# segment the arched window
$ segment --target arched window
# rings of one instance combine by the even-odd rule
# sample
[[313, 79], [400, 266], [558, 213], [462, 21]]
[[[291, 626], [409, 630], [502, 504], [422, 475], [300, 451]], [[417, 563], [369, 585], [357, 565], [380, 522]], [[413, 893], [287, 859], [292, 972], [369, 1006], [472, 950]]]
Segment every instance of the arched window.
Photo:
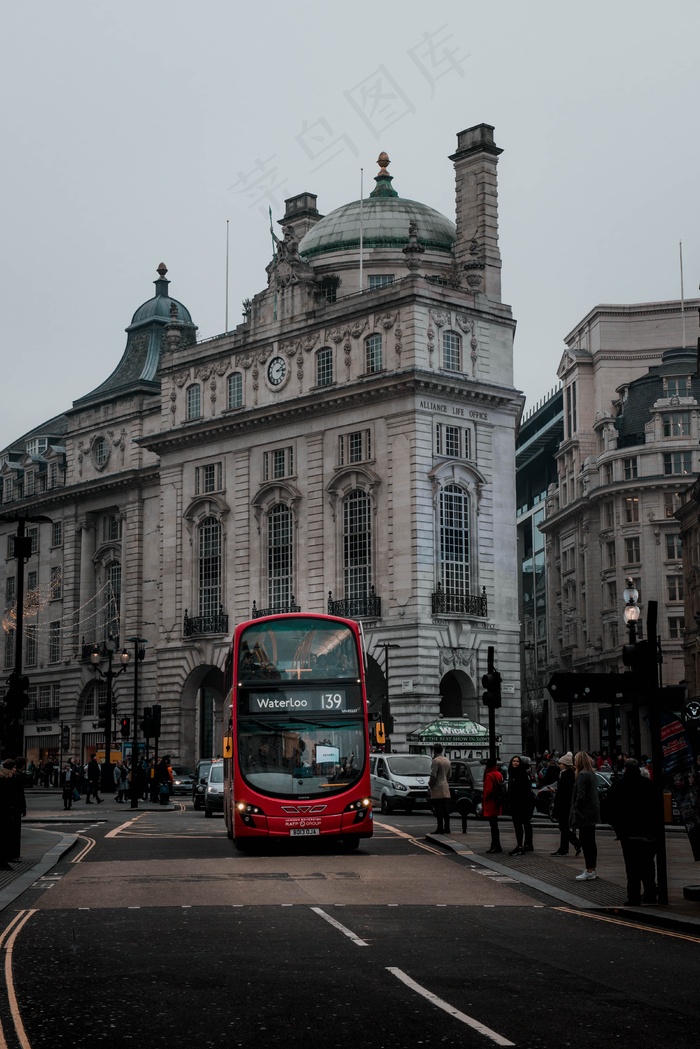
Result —
[[227, 384], [228, 392], [228, 399], [227, 403], [229, 409], [235, 409], [243, 406], [243, 377], [241, 372], [235, 372], [228, 376]]
[[203, 617], [219, 615], [221, 605], [222, 549], [221, 524], [215, 517], [207, 517], [201, 523], [198, 530], [199, 546], [198, 556], [199, 564], [199, 615]]
[[470, 594], [470, 570], [469, 497], [466, 491], [457, 485], [446, 485], [440, 492], [439, 513], [439, 536], [440, 580], [444, 595], [466, 596]]
[[372, 373], [381, 371], [383, 366], [382, 357], [382, 338], [381, 334], [376, 333], [369, 336], [365, 341], [366, 361], [366, 373]]
[[461, 338], [459, 334], [449, 330], [442, 333], [442, 364], [443, 368], [456, 371], [462, 371]]
[[290, 605], [293, 592], [293, 517], [291, 509], [283, 504], [277, 504], [270, 509], [267, 515], [268, 586], [268, 607], [273, 608], [285, 608]]
[[104, 636], [105, 640], [111, 637], [118, 638], [120, 634], [120, 609], [122, 574], [122, 567], [119, 561], [113, 560], [106, 567], [107, 599], [105, 613]]
[[316, 385], [323, 386], [332, 384], [334, 380], [333, 373], [333, 351], [331, 347], [323, 347], [317, 351], [316, 358]]
[[201, 417], [201, 388], [199, 384], [193, 384], [187, 388], [186, 394], [187, 414], [187, 420], [194, 419]]
[[363, 490], [355, 489], [343, 499], [343, 548], [345, 601], [366, 599], [369, 594], [372, 578], [371, 507], [370, 497]]

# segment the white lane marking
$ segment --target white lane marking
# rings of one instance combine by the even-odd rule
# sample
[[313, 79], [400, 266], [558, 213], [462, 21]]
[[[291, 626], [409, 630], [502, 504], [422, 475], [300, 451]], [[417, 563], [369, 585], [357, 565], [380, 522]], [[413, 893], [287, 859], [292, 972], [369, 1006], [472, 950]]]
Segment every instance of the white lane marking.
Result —
[[515, 1044], [473, 1018], [461, 1012], [414, 981], [400, 969], [393, 967], [387, 967], [387, 970], [408, 987], [442, 1010], [483, 1035], [487, 1037], [497, 1044], [503, 1046], [514, 1046]]
[[358, 947], [366, 947], [370, 945], [367, 942], [361, 939], [354, 933], [320, 908], [312, 906], [311, 910], [345, 935]]

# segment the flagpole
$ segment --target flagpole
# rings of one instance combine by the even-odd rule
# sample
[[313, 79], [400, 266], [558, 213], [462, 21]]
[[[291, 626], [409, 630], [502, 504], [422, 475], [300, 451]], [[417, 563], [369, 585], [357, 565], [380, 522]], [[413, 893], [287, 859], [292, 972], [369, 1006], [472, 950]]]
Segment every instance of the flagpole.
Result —
[[226, 257], [225, 300], [225, 332], [228, 332], [229, 328], [229, 221], [227, 218], [226, 223]]
[[363, 167], [360, 170], [360, 238], [359, 261], [360, 292], [363, 292]]
[[686, 342], [686, 329], [685, 318], [684, 295], [683, 264], [682, 241], [679, 241], [680, 269], [681, 302], [682, 332], [682, 347], [685, 348]]

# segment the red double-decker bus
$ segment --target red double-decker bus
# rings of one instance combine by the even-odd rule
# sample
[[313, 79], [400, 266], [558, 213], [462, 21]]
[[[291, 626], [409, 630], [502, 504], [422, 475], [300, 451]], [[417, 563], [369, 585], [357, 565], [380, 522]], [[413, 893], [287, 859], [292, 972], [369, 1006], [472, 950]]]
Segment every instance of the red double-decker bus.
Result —
[[227, 832], [239, 850], [254, 842], [265, 840], [336, 838], [346, 849], [353, 849], [373, 832], [368, 755], [369, 741], [364, 652], [357, 622], [319, 614], [291, 613], [263, 617], [236, 626], [229, 669], [228, 716], [224, 732], [224, 808]]

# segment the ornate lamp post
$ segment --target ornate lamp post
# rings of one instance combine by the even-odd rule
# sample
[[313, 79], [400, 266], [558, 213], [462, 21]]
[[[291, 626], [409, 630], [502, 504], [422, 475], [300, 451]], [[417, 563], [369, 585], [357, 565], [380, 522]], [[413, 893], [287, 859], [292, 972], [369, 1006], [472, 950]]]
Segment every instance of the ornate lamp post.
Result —
[[148, 643], [146, 639], [136, 636], [125, 640], [134, 644], [134, 699], [131, 767], [131, 809], [138, 808], [140, 788], [140, 776], [137, 772], [138, 752], [139, 697], [139, 664], [145, 657], [145, 647]]
[[[626, 577], [626, 588], [623, 592], [623, 599], [625, 603], [623, 614], [624, 621], [629, 633], [629, 645], [634, 647], [637, 641], [636, 630], [640, 615], [640, 609], [638, 604], [639, 592], [634, 586], [634, 581], [632, 577]], [[641, 750], [639, 712], [639, 699], [635, 691], [632, 703], [633, 708], [634, 744], [634, 751], [638, 758]], [[615, 712], [613, 707], [613, 723], [612, 727], [613, 737], [613, 749], [616, 741], [615, 722]]]
[[115, 672], [112, 668], [113, 658], [118, 646], [118, 639], [110, 636], [104, 644], [108, 662], [108, 668], [105, 673], [98, 667], [103, 655], [99, 645], [95, 645], [90, 657], [93, 671], [100, 675], [107, 683], [107, 692], [104, 716], [105, 730], [105, 757], [102, 769], [102, 792], [112, 792], [113, 786], [113, 781], [111, 769], [112, 714], [113, 696], [113, 680], [127, 669], [130, 658], [129, 654], [124, 648], [120, 656], [121, 668]]

